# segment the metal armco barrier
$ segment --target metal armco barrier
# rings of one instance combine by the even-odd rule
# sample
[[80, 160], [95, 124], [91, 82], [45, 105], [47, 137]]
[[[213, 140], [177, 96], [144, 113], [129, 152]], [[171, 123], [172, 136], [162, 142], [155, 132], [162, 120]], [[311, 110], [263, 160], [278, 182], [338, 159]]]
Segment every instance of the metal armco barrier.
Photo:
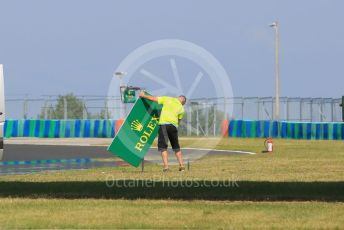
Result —
[[277, 121], [258, 121], [236, 120], [229, 121], [228, 134], [229, 137], [262, 138], [270, 137], [277, 138], [300, 139], [313, 140], [344, 140], [344, 123], [342, 122], [333, 123], [313, 122], [299, 122]]
[[75, 138], [82, 137], [86, 138], [90, 137], [113, 138], [115, 134], [115, 130], [116, 122], [115, 120], [6, 120], [4, 128], [4, 137], [8, 138], [13, 137], [30, 137], [53, 138]]

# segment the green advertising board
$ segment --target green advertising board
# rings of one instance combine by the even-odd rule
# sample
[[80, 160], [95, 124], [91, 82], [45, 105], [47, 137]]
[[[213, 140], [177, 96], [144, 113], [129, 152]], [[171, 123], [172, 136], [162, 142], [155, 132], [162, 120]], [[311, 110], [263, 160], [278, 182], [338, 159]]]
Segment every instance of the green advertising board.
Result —
[[132, 109], [125, 120], [120, 129], [116, 135], [108, 149], [112, 154], [119, 157], [133, 166], [138, 167], [144, 158], [155, 138], [157, 136], [159, 125], [158, 125], [160, 113], [162, 106], [152, 101], [145, 99], [139, 98], [135, 103]]
[[136, 100], [136, 91], [134, 89], [130, 89], [128, 88], [124, 90], [123, 95], [123, 102], [126, 103], [134, 103]]
[[344, 123], [344, 96], [342, 96], [342, 101], [340, 105], [342, 108], [342, 120]]

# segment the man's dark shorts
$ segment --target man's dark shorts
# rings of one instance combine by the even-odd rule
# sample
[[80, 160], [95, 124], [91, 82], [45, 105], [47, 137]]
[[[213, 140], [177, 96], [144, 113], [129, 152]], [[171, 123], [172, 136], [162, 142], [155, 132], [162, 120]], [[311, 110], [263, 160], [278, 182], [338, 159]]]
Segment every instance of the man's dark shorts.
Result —
[[165, 125], [160, 125], [159, 129], [158, 140], [158, 149], [159, 151], [163, 151], [167, 150], [168, 144], [168, 140], [170, 141], [173, 151], [177, 152], [180, 151], [180, 147], [178, 139], [178, 130], [174, 125], [170, 124], [163, 124]]

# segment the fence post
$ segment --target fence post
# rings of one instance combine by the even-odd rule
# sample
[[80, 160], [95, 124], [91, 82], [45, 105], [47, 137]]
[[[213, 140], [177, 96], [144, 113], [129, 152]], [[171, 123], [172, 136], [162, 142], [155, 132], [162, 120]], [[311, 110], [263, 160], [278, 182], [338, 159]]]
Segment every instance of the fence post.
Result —
[[44, 100], [43, 109], [44, 120], [46, 120], [48, 116], [48, 109], [47, 108], [48, 104], [46, 100]]
[[271, 113], [272, 113], [271, 120], [273, 120], [275, 116], [274, 102], [274, 97], [270, 97], [272, 98], [271, 102], [272, 100], [271, 106], [271, 110], [272, 108]]
[[261, 98], [257, 97], [257, 117], [259, 121], [260, 119], [260, 99]]
[[213, 113], [213, 136], [216, 136], [216, 124], [217, 120], [216, 116], [217, 116], [216, 104], [213, 104], [213, 109], [214, 107], [213, 111], [214, 115]]
[[191, 136], [192, 119], [191, 114], [192, 114], [192, 110], [191, 112], [192, 108], [191, 103], [189, 103], [187, 109], [187, 136]]
[[310, 104], [310, 120], [312, 123], [313, 119], [313, 100], [311, 97]]
[[87, 109], [85, 104], [84, 103], [83, 110], [83, 119], [86, 120], [87, 118]]
[[302, 113], [303, 115], [302, 106], [302, 99], [301, 97], [299, 103], [300, 117], [300, 121], [304, 120], [303, 119]]
[[285, 107], [287, 108], [285, 108], [287, 116], [287, 121], [289, 121], [289, 99], [288, 96], [285, 100]]
[[87, 112], [86, 101], [84, 97], [82, 98], [83, 104], [83, 118], [84, 120], [87, 119], [88, 115], [87, 117]]
[[334, 122], [334, 100], [335, 99], [331, 98], [331, 122]]
[[[104, 102], [104, 119], [107, 120], [108, 118], [108, 110], [107, 103], [107, 99], [105, 99]], [[121, 117], [122, 115], [123, 108], [121, 107], [120, 114], [121, 112], [120, 117], [121, 120], [123, 117]], [[119, 105], [121, 106], [122, 106], [123, 105]]]
[[49, 108], [49, 112], [48, 119], [53, 119], [53, 114], [54, 116], [53, 112], [52, 98], [51, 100], [52, 97], [50, 95], [49, 100], [50, 101]]
[[23, 111], [24, 119], [27, 119], [28, 117], [28, 100], [26, 96], [23, 102]]
[[242, 99], [242, 112], [241, 110], [242, 114], [242, 120], [244, 120], [244, 100], [245, 100], [243, 96]]
[[320, 121], [323, 122], [323, 100], [320, 100]]
[[67, 108], [68, 110], [67, 100], [65, 96], [63, 100], [64, 102], [64, 120], [67, 120], [67, 115], [68, 117], [67, 113], [68, 115], [68, 111]]
[[198, 137], [199, 135], [199, 111], [198, 106], [197, 104], [196, 115], [196, 127], [197, 125], [196, 133]]
[[206, 130], [204, 131], [206, 132], [205, 135], [208, 136], [209, 132], [209, 113], [208, 100], [206, 99], [205, 103], [203, 105], [206, 115], [206, 119], [205, 124], [206, 122], [205, 126]]

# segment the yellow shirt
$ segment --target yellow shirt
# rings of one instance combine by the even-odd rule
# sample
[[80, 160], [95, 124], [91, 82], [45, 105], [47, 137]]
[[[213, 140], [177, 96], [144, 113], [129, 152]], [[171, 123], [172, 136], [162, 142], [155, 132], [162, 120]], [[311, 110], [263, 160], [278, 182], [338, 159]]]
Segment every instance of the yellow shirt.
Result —
[[175, 126], [176, 127], [178, 127], [178, 120], [182, 119], [184, 114], [184, 108], [182, 104], [180, 102], [178, 98], [163, 96], [159, 97], [157, 97], [158, 101], [158, 104], [162, 104], [163, 105], [160, 117], [159, 122], [160, 125], [165, 124], [171, 124]]

